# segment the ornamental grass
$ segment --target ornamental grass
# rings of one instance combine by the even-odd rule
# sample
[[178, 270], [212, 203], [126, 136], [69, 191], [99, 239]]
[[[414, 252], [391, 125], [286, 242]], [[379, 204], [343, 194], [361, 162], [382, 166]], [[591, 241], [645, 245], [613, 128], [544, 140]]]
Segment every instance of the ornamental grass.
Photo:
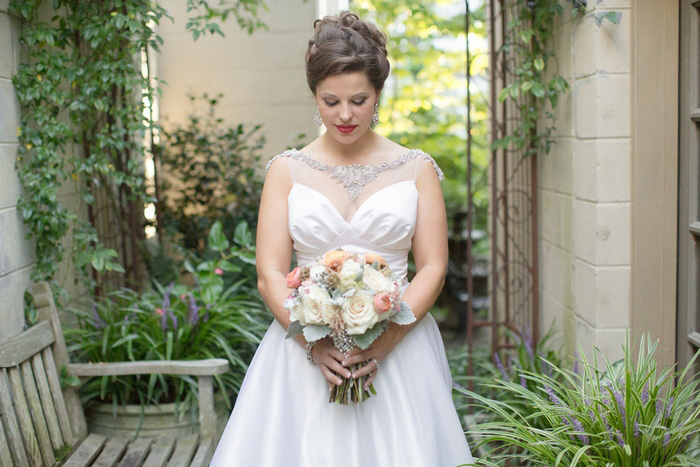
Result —
[[[700, 381], [693, 375], [694, 363], [700, 351], [684, 369], [674, 372], [672, 368], [658, 368], [654, 355], [657, 345], [648, 337], [640, 339], [638, 354], [634, 357], [627, 338], [624, 347], [624, 359], [612, 364], [597, 348], [590, 363], [581, 349], [577, 373], [547, 361], [551, 374], [521, 370], [517, 380], [498, 379], [486, 388], [509, 396], [503, 399], [494, 399], [460, 388], [455, 389], [473, 400], [473, 407], [491, 414], [490, 421], [473, 427], [468, 433], [478, 441], [474, 445], [486, 447], [487, 455], [473, 465], [491, 466], [510, 465], [645, 467], [676, 466], [697, 466], [700, 455], [698, 436], [700, 429]], [[512, 408], [511, 399], [530, 408], [527, 413]]]

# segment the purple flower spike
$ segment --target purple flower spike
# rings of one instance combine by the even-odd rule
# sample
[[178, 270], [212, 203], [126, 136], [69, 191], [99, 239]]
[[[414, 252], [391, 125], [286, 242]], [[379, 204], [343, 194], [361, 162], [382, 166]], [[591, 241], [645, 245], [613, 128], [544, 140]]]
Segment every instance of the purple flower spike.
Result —
[[581, 442], [585, 445], [589, 445], [589, 437], [583, 433], [584, 429], [581, 422], [576, 418], [574, 416], [572, 419], [573, 426], [575, 430], [579, 432], [577, 436]]
[[98, 329], [103, 329], [107, 324], [100, 316], [97, 310], [96, 304], [93, 303], [92, 307], [93, 311], [94, 326]]
[[657, 413], [661, 413], [663, 409], [663, 402], [661, 399], [657, 399], [655, 408]]
[[[170, 299], [170, 295], [174, 286], [174, 282], [171, 282], [167, 288], [165, 292], [164, 297], [162, 303], [162, 312], [161, 327], [163, 331], [167, 330], [167, 318], [169, 314], [171, 314], [169, 309], [171, 304]], [[176, 318], [172, 315], [174, 319], [174, 323], [176, 323]]]
[[510, 381], [510, 379], [502, 363], [498, 354], [498, 352], [494, 352], [494, 358], [497, 369], [498, 368], [502, 375], [504, 380], [506, 381]]
[[670, 432], [666, 432], [664, 436], [663, 442], [663, 446], [666, 447], [670, 442]]
[[624, 397], [621, 391], [614, 391], [614, 394], [623, 423], [626, 427], [626, 419], [625, 402]]
[[619, 446], [624, 447], [625, 443], [621, 432], [618, 430], [616, 430], [616, 434], [618, 441]]
[[579, 374], [579, 365], [578, 354], [576, 353], [574, 354], [573, 371], [575, 374]]
[[643, 388], [641, 395], [641, 400], [643, 405], [646, 405], [649, 399], [649, 386], [648, 381]]
[[534, 364], [535, 359], [534, 352], [534, 348], [532, 340], [532, 333], [529, 324], [525, 326], [523, 338], [523, 343], [530, 359]]
[[188, 319], [191, 324], [196, 325], [199, 320], [199, 306], [197, 305], [192, 293], [188, 293], [189, 299], [188, 308], [189, 310]]
[[667, 407], [666, 405], [665, 417], [668, 418], [670, 417], [672, 406], [674, 402], [674, 398], [672, 397], [671, 397], [668, 402]]
[[638, 421], [635, 420], [634, 425], [634, 434], [635, 438], [638, 438], [640, 435], [640, 429]]
[[526, 379], [522, 373], [520, 375], [520, 384], [523, 388], [527, 388], [527, 383]]
[[561, 401], [560, 400], [556, 395], [554, 391], [551, 387], [545, 385], [545, 389], [548, 395], [551, 402], [556, 405], [561, 405]]

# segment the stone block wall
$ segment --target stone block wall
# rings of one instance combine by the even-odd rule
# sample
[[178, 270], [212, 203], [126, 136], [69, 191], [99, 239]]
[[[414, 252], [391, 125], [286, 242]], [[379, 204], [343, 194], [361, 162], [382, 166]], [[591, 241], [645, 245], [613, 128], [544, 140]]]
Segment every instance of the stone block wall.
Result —
[[[556, 113], [556, 143], [550, 153], [539, 158], [539, 190], [541, 265], [541, 329], [547, 329], [553, 319], [562, 333], [566, 353], [573, 354], [579, 342], [587, 353], [595, 345], [614, 361], [622, 355], [621, 347], [631, 319], [631, 178], [632, 170], [631, 147], [631, 13], [629, 0], [600, 0], [587, 5], [592, 11], [585, 16], [570, 20], [570, 5], [565, 6], [565, 12], [558, 25], [555, 41], [558, 73], [568, 80], [572, 88], [561, 100]], [[610, 11], [617, 12], [620, 24], [595, 20]]]
[[19, 19], [7, 13], [9, 0], [0, 0], [0, 322], [0, 340], [21, 332], [23, 325], [23, 293], [30, 283], [30, 274], [34, 261], [34, 243], [25, 239], [27, 230], [23, 223], [21, 213], [16, 209], [17, 201], [20, 195], [20, 186], [15, 167], [17, 152], [17, 131], [20, 121], [20, 110], [11, 79], [18, 69], [20, 61], [19, 38], [20, 27]]
[[250, 35], [240, 29], [233, 17], [221, 25], [226, 37], [206, 36], [194, 41], [191, 34], [185, 28], [188, 14], [185, 10], [185, 3], [178, 0], [168, 0], [162, 3], [173, 17], [174, 22], [164, 18], [158, 29], [165, 42], [157, 58], [157, 75], [166, 82], [159, 103], [161, 122], [164, 126], [185, 122], [190, 109], [187, 93], [200, 95], [205, 92], [212, 96], [222, 92], [224, 96], [218, 108], [219, 114], [227, 124], [236, 125], [242, 123], [262, 124], [262, 132], [268, 140], [261, 158], [265, 161], [293, 144], [293, 138], [300, 133], [307, 134], [305, 142], [311, 142], [319, 133], [313, 122], [315, 104], [306, 83], [304, 65], [304, 53], [313, 31], [313, 22], [317, 16], [317, 1], [275, 0], [265, 2], [270, 9], [261, 15], [262, 21], [268, 26], [268, 30], [259, 30]]

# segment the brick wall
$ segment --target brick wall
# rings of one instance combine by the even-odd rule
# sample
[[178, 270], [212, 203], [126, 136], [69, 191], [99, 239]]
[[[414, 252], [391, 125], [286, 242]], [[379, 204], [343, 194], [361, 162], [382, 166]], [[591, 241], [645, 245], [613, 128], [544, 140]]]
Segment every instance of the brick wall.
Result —
[[[541, 278], [542, 328], [546, 329], [554, 319], [563, 335], [567, 353], [572, 354], [578, 341], [587, 352], [595, 344], [612, 359], [620, 358], [626, 329], [630, 326], [631, 232], [631, 155], [630, 20], [630, 0], [600, 0], [588, 4], [594, 10], [584, 17], [570, 21], [568, 4], [555, 37], [558, 72], [571, 83], [571, 90], [561, 101], [556, 113], [557, 142], [550, 154], [540, 158], [539, 191], [541, 249]], [[620, 12], [620, 23], [596, 22], [596, 17], [610, 11]]]

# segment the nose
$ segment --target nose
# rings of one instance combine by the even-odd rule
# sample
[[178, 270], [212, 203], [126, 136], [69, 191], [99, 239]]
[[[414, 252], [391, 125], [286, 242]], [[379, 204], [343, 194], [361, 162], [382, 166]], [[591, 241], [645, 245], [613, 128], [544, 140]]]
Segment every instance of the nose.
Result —
[[352, 118], [352, 111], [350, 106], [349, 103], [347, 104], [341, 104], [341, 110], [340, 108], [339, 118], [344, 122], [349, 122]]

